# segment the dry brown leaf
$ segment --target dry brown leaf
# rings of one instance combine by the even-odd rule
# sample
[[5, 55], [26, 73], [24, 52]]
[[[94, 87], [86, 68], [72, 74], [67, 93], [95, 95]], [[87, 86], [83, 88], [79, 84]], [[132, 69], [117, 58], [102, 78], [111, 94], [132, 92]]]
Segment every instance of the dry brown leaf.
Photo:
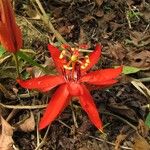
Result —
[[134, 121], [137, 121], [137, 115], [135, 111], [125, 105], [120, 103], [121, 104], [114, 102], [116, 101], [112, 101], [111, 103], [110, 101], [109, 108], [112, 112], [119, 114], [117, 115], [121, 115]]
[[142, 51], [138, 53], [139, 52], [134, 52], [128, 53], [128, 57], [130, 62], [130, 65], [135, 67], [142, 68], [150, 67], [150, 51], [146, 50], [144, 50]]
[[101, 6], [103, 2], [103, 0], [95, 0], [99, 7], [100, 6]]
[[139, 136], [135, 136], [133, 148], [135, 150], [150, 150], [150, 145], [148, 143], [142, 136], [138, 135]]
[[12, 138], [13, 134], [13, 130], [12, 125], [11, 127], [9, 123], [8, 125], [8, 121], [7, 123], [3, 118], [2, 116], [1, 119], [1, 124], [2, 128], [1, 126], [0, 142], [0, 150], [13, 150], [13, 148], [12, 147], [14, 142]]
[[62, 26], [59, 28], [58, 29], [59, 33], [62, 35], [64, 35], [69, 34], [74, 27], [74, 25], [69, 25], [71, 26]]
[[127, 136], [126, 134], [122, 134], [122, 133], [118, 135], [115, 142], [115, 150], [120, 150], [120, 148], [119, 148], [121, 144], [125, 139]]
[[110, 24], [111, 32], [115, 32], [117, 29], [122, 27], [122, 25], [112, 21], [111, 23], [110, 21]]
[[83, 23], [84, 23], [89, 21], [95, 19], [94, 17], [90, 15], [87, 15], [82, 19]]
[[146, 126], [143, 120], [139, 119], [138, 130], [138, 131], [143, 137], [147, 137], [149, 133], [149, 129], [148, 126]]
[[131, 83], [144, 95], [148, 98], [150, 95], [150, 90], [140, 81], [136, 80], [132, 80]]
[[150, 44], [150, 35], [149, 34], [145, 34], [142, 32], [132, 31], [134, 32], [130, 32], [131, 43], [138, 47], [144, 46]]
[[79, 40], [79, 45], [86, 44], [90, 45], [89, 41], [88, 43], [88, 39], [87, 35], [82, 27], [80, 27], [80, 33], [79, 38], [78, 42]]
[[117, 15], [113, 12], [105, 14], [103, 18], [104, 22], [108, 23], [109, 22], [113, 20], [116, 16]]
[[104, 12], [101, 8], [100, 10], [99, 10], [94, 14], [98, 17], [103, 17], [104, 16]]
[[32, 112], [30, 112], [30, 117], [26, 119], [23, 123], [19, 125], [19, 127], [22, 131], [26, 132], [30, 132], [34, 130], [35, 128], [35, 121], [34, 116]]
[[126, 52], [125, 48], [122, 46], [123, 45], [117, 42], [115, 44], [111, 44], [110, 42], [109, 47], [109, 51], [110, 51], [112, 56], [117, 60], [122, 61], [124, 59]]
[[38, 14], [36, 10], [32, 9], [33, 8], [29, 5], [27, 6], [25, 6], [25, 10], [26, 8], [25, 12], [30, 18], [38, 20], [41, 19], [40, 15]]

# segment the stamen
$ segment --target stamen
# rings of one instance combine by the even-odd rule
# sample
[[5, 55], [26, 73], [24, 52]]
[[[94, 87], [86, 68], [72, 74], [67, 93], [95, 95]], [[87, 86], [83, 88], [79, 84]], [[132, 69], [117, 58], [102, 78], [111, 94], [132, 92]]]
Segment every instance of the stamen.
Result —
[[79, 60], [76, 61], [80, 64], [83, 64], [83, 62]]
[[89, 56], [86, 55], [85, 58], [87, 59], [85, 60], [87, 64], [88, 63], [89, 65], [90, 61]]
[[65, 56], [66, 52], [67, 51], [63, 50], [60, 55], [59, 58], [61, 59]]
[[71, 61], [73, 62], [77, 61], [78, 57], [79, 56], [73, 55], [71, 57]]
[[85, 65], [86, 68], [89, 64], [90, 63], [88, 63], [83, 64]]
[[63, 65], [64, 68], [68, 70], [72, 70], [73, 68], [66, 65]]
[[85, 69], [87, 67], [85, 65], [81, 65], [81, 69]]
[[76, 50], [74, 49], [76, 48], [71, 48], [72, 51]]

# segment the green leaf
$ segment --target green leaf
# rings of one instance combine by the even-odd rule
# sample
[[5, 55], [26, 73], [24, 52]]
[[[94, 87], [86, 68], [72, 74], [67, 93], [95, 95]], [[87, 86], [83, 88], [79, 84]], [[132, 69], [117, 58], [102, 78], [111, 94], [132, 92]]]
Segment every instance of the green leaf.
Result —
[[2, 45], [0, 45], [0, 57], [6, 52], [4, 48], [3, 49]]
[[126, 74], [131, 74], [139, 72], [141, 69], [135, 67], [129, 66], [123, 66], [123, 73]]
[[146, 118], [145, 123], [150, 129], [150, 112], [149, 112]]
[[30, 57], [24, 53], [20, 51], [16, 53], [18, 54], [17, 55], [22, 59], [34, 66], [40, 67], [42, 69], [46, 72], [46, 68], [45, 68], [40, 64], [35, 61]]

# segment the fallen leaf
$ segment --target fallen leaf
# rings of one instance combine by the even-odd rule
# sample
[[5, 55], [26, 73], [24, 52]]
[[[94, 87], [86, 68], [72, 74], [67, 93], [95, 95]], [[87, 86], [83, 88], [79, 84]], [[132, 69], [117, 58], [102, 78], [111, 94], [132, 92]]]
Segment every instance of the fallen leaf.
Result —
[[135, 150], [150, 150], [150, 145], [148, 143], [142, 136], [138, 135], [136, 137], [135, 135], [133, 148]]
[[113, 12], [112, 12], [105, 14], [103, 18], [104, 22], [108, 23], [109, 22], [113, 20], [116, 16], [117, 15]]
[[149, 133], [149, 129], [147, 125], [146, 127], [146, 125], [142, 119], [139, 119], [139, 123], [137, 128], [139, 133], [144, 137], [147, 137]]
[[150, 111], [147, 116], [145, 121], [145, 125], [149, 127], [150, 129]]
[[144, 46], [150, 44], [150, 36], [147, 32], [147, 34], [145, 34], [142, 32], [132, 31], [134, 32], [130, 32], [130, 35], [131, 43], [138, 47]]
[[22, 131], [26, 132], [30, 132], [34, 130], [35, 128], [35, 121], [34, 116], [32, 112], [30, 112], [30, 117], [25, 120], [24, 122], [19, 125], [19, 127]]
[[99, 7], [100, 6], [101, 6], [103, 2], [103, 0], [95, 0]]
[[82, 27], [80, 27], [80, 31], [79, 40], [79, 45], [86, 44], [90, 45], [89, 44], [87, 35]]
[[25, 12], [30, 18], [38, 20], [41, 19], [40, 15], [39, 15], [35, 9], [34, 9], [29, 5], [25, 5], [24, 4]]
[[64, 35], [69, 34], [74, 27], [74, 25], [69, 25], [71, 26], [62, 26], [59, 28], [58, 29], [59, 33], [62, 35]]
[[142, 50], [144, 51], [138, 52], [134, 51], [136, 52], [131, 52], [127, 54], [128, 56], [129, 62], [130, 60], [130, 65], [136, 67], [140, 68], [144, 68], [149, 67], [150, 69], [150, 51], [146, 50]]
[[137, 113], [136, 115], [135, 111], [123, 104], [116, 103], [116, 102], [112, 100], [112, 103], [111, 101], [109, 105], [108, 105], [110, 110], [115, 113], [117, 113], [117, 114], [125, 117], [130, 119], [131, 120], [135, 121], [136, 123], [137, 119]]
[[123, 73], [126, 74], [131, 74], [139, 72], [141, 69], [135, 67], [129, 66], [123, 66]]
[[104, 12], [101, 8], [100, 10], [99, 10], [94, 14], [98, 17], [103, 17], [104, 16]]
[[125, 139], [127, 136], [126, 134], [122, 134], [122, 133], [118, 135], [115, 142], [115, 150], [120, 150], [120, 148], [119, 148], [121, 144]]
[[126, 50], [122, 45], [123, 44], [121, 44], [117, 42], [114, 44], [109, 43], [109, 51], [110, 51], [112, 56], [117, 60], [121, 61], [125, 58]]
[[2, 118], [4, 117], [1, 117], [1, 124], [2, 128], [1, 126], [0, 142], [0, 150], [13, 150], [13, 146], [12, 148], [14, 142], [12, 138], [13, 134], [13, 130], [12, 126], [9, 125], [7, 121]]
[[143, 0], [140, 6], [140, 8], [142, 15], [142, 16], [145, 20], [148, 24], [150, 20], [150, 8], [149, 10], [150, 6], [150, 3], [147, 3], [144, 1]]
[[117, 29], [122, 27], [122, 25], [115, 22], [110, 22], [110, 24], [111, 32], [115, 32]]
[[150, 97], [150, 90], [141, 82], [137, 80], [134, 80], [130, 82], [141, 92], [141, 93], [147, 97]]
[[94, 17], [90, 15], [87, 15], [82, 19], [83, 23], [84, 23], [89, 21], [95, 19]]

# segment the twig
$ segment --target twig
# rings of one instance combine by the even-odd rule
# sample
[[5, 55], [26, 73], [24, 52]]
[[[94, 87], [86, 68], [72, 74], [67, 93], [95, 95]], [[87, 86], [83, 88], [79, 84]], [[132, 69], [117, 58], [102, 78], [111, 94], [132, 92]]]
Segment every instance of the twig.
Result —
[[150, 82], [150, 77], [146, 77], [146, 78], [135, 79], [142, 82]]
[[43, 138], [41, 142], [35, 149], [35, 150], [39, 150], [45, 143], [47, 137], [50, 127], [50, 125], [49, 125]]
[[[40, 141], [39, 132], [38, 125], [37, 126], [37, 148], [40, 143]], [[39, 123], [40, 118], [40, 114], [38, 112], [37, 118], [38, 116], [37, 121], [37, 123]]]
[[150, 26], [150, 22], [146, 27], [143, 33], [144, 34], [145, 34]]
[[130, 20], [128, 12], [129, 13], [127, 10], [126, 15], [127, 20], [129, 28], [129, 29], [133, 29], [132, 28]]
[[15, 95], [11, 95], [4, 86], [0, 83], [0, 91], [2, 91], [2, 92], [6, 98], [8, 98], [15, 99], [17, 97]]
[[12, 54], [16, 65], [17, 78], [21, 78], [20, 77], [19, 64], [17, 54], [12, 53], [14, 54]]
[[28, 105], [25, 106], [21, 105], [8, 105], [0, 103], [0, 107], [2, 107], [10, 109], [41, 109], [47, 107], [47, 104], [39, 105], [30, 106]]
[[113, 116], [121, 120], [127, 124], [135, 130], [137, 131], [137, 130], [136, 126], [133, 125], [129, 122], [123, 118], [119, 116], [109, 112], [101, 112], [101, 114], [104, 114]]
[[7, 122], [16, 114], [18, 110], [14, 109], [13, 109], [7, 117], [6, 120]]
[[64, 38], [60, 35], [60, 33], [56, 30], [55, 29], [49, 18], [49, 17], [46, 13], [40, 1], [38, 0], [36, 0], [36, 2], [41, 12], [42, 13], [39, 12], [37, 8], [34, 4], [34, 2], [32, 2], [32, 3], [35, 8], [37, 12], [41, 17], [41, 18], [43, 21], [52, 32], [53, 32], [59, 42], [60, 41], [62, 43], [67, 44], [67, 43]]
[[[89, 135], [85, 135], [88, 137], [96, 140], [101, 142], [105, 142], [113, 146], [115, 146], [115, 143], [110, 142], [104, 139], [103, 139]], [[72, 130], [72, 128], [60, 120], [57, 121], [59, 122], [67, 128], [71, 130]], [[127, 150], [132, 150], [132, 148], [123, 146], [121, 146], [119, 147]], [[81, 135], [85, 133], [83, 133], [78, 131], [76, 132]]]
[[75, 113], [72, 101], [71, 100], [70, 107], [71, 105], [72, 115], [75, 127], [78, 128], [78, 123], [77, 122]]

